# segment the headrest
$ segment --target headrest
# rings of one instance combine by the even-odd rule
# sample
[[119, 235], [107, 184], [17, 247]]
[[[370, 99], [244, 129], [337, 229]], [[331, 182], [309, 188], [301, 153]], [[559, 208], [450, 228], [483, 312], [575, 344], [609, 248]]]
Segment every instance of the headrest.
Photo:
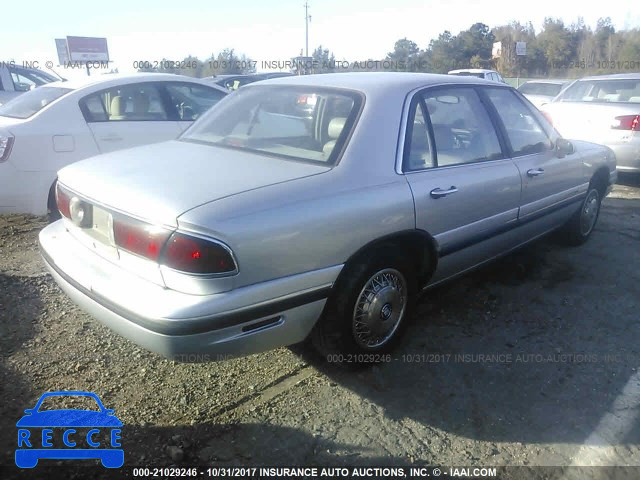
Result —
[[125, 110], [125, 102], [122, 96], [114, 96], [111, 101], [111, 114], [112, 116], [116, 116], [123, 115]]
[[346, 118], [342, 117], [337, 117], [332, 119], [329, 123], [328, 128], [328, 134], [329, 138], [336, 139], [339, 137], [344, 127], [346, 122]]

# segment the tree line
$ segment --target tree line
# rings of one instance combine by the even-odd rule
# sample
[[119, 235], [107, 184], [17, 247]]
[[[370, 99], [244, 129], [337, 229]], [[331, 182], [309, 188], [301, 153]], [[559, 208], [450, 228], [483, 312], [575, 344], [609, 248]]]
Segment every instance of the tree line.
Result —
[[[336, 59], [336, 54], [319, 45], [308, 59], [292, 59], [289, 70], [299, 73], [323, 73], [349, 71], [403, 71], [441, 73], [460, 68], [485, 68], [497, 70], [505, 77], [549, 77], [574, 78], [594, 74], [640, 72], [640, 28], [616, 31], [609, 17], [599, 19], [595, 29], [587, 26], [582, 18], [567, 26], [561, 19], [546, 17], [540, 31], [536, 32], [530, 22], [524, 25], [518, 22], [492, 28], [482, 23], [475, 23], [470, 28], [454, 35], [447, 29], [421, 49], [416, 42], [405, 38], [397, 40], [392, 51], [383, 58], [350, 61]], [[237, 55], [233, 49], [227, 49], [204, 60], [189, 56], [182, 62], [161, 63], [138, 69], [142, 71], [158, 71], [176, 73], [197, 77], [225, 74], [237, 74], [254, 73], [261, 65], [244, 55]], [[525, 42], [527, 55], [517, 55], [516, 42]], [[493, 48], [497, 41], [499, 49]]]

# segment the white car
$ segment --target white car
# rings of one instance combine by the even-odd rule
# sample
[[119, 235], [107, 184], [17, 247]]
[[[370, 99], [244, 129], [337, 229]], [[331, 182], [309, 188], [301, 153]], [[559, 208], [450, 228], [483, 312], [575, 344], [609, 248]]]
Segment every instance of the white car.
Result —
[[71, 163], [102, 153], [174, 139], [203, 113], [229, 93], [226, 89], [189, 77], [167, 74], [146, 74], [108, 75], [72, 81], [50, 83], [25, 93], [0, 106], [0, 213], [29, 213], [42, 216], [48, 212], [57, 213], [53, 188], [58, 170]]
[[487, 69], [470, 68], [468, 69], [462, 69], [452, 70], [448, 72], [449, 75], [464, 76], [471, 76], [488, 80], [502, 83], [506, 83], [502, 76], [496, 71]]

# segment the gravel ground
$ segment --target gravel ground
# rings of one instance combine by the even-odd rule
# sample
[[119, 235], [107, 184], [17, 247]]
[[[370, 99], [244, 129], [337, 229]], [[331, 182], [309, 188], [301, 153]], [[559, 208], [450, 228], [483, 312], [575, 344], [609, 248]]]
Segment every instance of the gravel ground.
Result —
[[[565, 465], [584, 461], [580, 446], [598, 429], [640, 367], [640, 330], [637, 319], [640, 302], [640, 187], [632, 178], [606, 198], [596, 231], [585, 246], [570, 249], [547, 238], [474, 273], [427, 293], [417, 308], [407, 335], [391, 361], [364, 371], [350, 372], [332, 368], [304, 347], [284, 348], [250, 357], [209, 364], [182, 364], [166, 360], [117, 336], [72, 305], [45, 271], [37, 249], [37, 232], [46, 224], [42, 219], [16, 215], [0, 217], [0, 415], [2, 466], [14, 465], [17, 419], [47, 390], [85, 390], [97, 393], [124, 423], [122, 438], [126, 465], [162, 466], [169, 465], [444, 465], [448, 466]], [[595, 446], [607, 454], [598, 461], [614, 465], [640, 465], [640, 426], [635, 403], [636, 415], [618, 414], [623, 420], [606, 437], [596, 437]], [[42, 460], [33, 471], [22, 472], [21, 477], [33, 479], [61, 461]], [[17, 468], [6, 467], [4, 476], [17, 474]], [[93, 478], [109, 476], [99, 469]]]

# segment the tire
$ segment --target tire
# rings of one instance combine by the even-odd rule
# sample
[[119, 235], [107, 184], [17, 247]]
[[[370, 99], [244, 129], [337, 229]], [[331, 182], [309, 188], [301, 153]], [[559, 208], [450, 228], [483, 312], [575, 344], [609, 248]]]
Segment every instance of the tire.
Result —
[[594, 229], [598, 219], [602, 200], [601, 193], [593, 184], [590, 184], [586, 197], [582, 202], [579, 210], [576, 211], [570, 219], [564, 226], [561, 231], [563, 235], [562, 239], [567, 245], [577, 246], [586, 242], [590, 236]]
[[377, 250], [370, 255], [363, 256], [357, 261], [347, 265], [326, 305], [322, 316], [313, 331], [311, 337], [312, 344], [328, 362], [337, 364], [344, 367], [356, 367], [380, 362], [380, 356], [392, 350], [399, 340], [407, 324], [416, 294], [416, 276], [412, 267], [408, 260], [393, 251], [394, 246], [388, 246]]
[[62, 218], [62, 217], [57, 207], [55, 196], [55, 181], [50, 189], [48, 199], [47, 205], [48, 209], [48, 223], [52, 223]]

